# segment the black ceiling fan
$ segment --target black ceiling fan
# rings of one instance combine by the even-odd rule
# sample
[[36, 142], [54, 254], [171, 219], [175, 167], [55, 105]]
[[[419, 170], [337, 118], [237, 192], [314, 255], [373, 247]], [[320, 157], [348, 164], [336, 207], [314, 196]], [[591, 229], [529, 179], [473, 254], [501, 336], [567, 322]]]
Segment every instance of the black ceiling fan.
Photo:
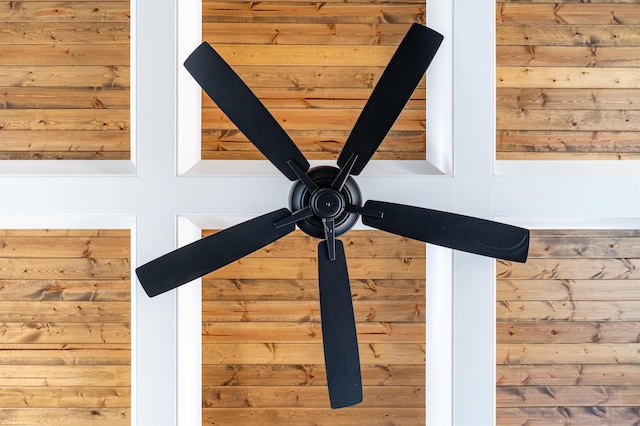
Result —
[[137, 268], [136, 273], [143, 288], [150, 297], [166, 292], [235, 261], [291, 233], [297, 226], [307, 234], [322, 239], [318, 247], [318, 260], [321, 320], [326, 370], [331, 407], [337, 409], [362, 402], [362, 386], [356, 329], [344, 248], [338, 237], [353, 227], [360, 216], [365, 225], [417, 240], [471, 253], [520, 262], [526, 262], [529, 243], [529, 230], [478, 218], [388, 202], [369, 200], [363, 204], [359, 188], [352, 176], [360, 174], [379, 146], [408, 101], [440, 46], [444, 36], [424, 26], [413, 23], [379, 80], [349, 136], [337, 161], [337, 167], [323, 166], [311, 168], [305, 157], [265, 107], [232, 69], [208, 43], [202, 43], [183, 64], [204, 90], [243, 133], [293, 184], [290, 194], [289, 207], [271, 212], [217, 233], [180, 248]]

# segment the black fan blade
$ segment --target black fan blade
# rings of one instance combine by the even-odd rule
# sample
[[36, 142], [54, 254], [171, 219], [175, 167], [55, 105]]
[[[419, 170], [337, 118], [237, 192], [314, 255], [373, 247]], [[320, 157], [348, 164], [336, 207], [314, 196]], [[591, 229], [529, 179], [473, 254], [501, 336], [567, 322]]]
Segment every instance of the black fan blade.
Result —
[[362, 383], [356, 329], [347, 267], [343, 244], [340, 240], [335, 240], [335, 260], [329, 260], [329, 252], [326, 241], [322, 241], [318, 247], [318, 261], [321, 318], [325, 363], [331, 408], [347, 407], [362, 402]]
[[295, 229], [295, 224], [276, 228], [274, 223], [291, 215], [290, 211], [285, 208], [258, 217], [216, 233], [173, 251], [148, 263], [137, 268], [136, 273], [140, 282], [148, 296], [152, 297], [177, 287], [209, 273], [253, 252], [286, 235]]
[[404, 205], [370, 200], [365, 203], [364, 207], [384, 213], [382, 218], [362, 216], [362, 222], [366, 225], [406, 237], [454, 249], [490, 257], [515, 261], [524, 263], [527, 259], [529, 243], [529, 230], [497, 222], [451, 213]]
[[250, 89], [214, 49], [204, 41], [187, 59], [184, 64], [186, 68], [198, 83], [227, 116], [260, 151], [290, 180], [294, 181], [298, 179], [296, 175], [287, 163], [291, 159], [306, 172], [309, 168], [309, 163], [301, 152], [287, 134]]
[[348, 138], [337, 162], [339, 167], [343, 168], [353, 153], [359, 157], [350, 173], [354, 175], [359, 175], [382, 142], [413, 93], [436, 53], [443, 39], [442, 35], [427, 27], [414, 23], [402, 41], [380, 78]]

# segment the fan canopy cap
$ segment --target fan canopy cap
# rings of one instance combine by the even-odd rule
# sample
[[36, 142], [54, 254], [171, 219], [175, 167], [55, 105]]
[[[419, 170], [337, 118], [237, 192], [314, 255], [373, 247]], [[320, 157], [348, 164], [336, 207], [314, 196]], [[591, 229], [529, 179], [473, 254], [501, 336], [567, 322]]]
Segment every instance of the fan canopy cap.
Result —
[[322, 188], [311, 195], [310, 204], [311, 208], [315, 215], [323, 219], [332, 219], [338, 217], [344, 210], [344, 196], [338, 191], [332, 188]]
[[334, 232], [336, 237], [345, 233], [354, 226], [358, 219], [359, 214], [346, 211], [346, 205], [362, 206], [362, 197], [358, 185], [352, 177], [348, 177], [344, 185], [339, 191], [330, 187], [340, 172], [339, 168], [328, 166], [319, 166], [309, 170], [308, 175], [319, 188], [312, 194], [301, 180], [294, 183], [290, 192], [289, 203], [291, 211], [295, 212], [310, 207], [313, 212], [313, 216], [297, 222], [298, 227], [308, 235], [318, 238], [325, 238], [322, 220], [332, 219], [335, 224]]

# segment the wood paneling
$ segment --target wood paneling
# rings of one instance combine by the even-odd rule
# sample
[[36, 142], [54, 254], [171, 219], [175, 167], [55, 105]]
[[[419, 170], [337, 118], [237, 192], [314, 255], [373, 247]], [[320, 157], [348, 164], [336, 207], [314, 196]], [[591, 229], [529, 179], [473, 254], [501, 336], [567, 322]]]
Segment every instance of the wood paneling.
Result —
[[[308, 159], [336, 159], [365, 103], [396, 48], [413, 22], [425, 23], [425, 4], [419, 1], [351, 2], [331, 1], [320, 4], [297, 1], [290, 2], [271, 0], [264, 2], [247, 4], [239, 1], [203, 1], [203, 39], [213, 45], [267, 107]], [[376, 153], [373, 159], [426, 159], [426, 120], [425, 84], [423, 79], [411, 100]], [[207, 96], [203, 93], [202, 138], [202, 159], [264, 159], [264, 157], [224, 115]]]
[[54, 423], [69, 425], [85, 425], [89, 422], [100, 424], [129, 424], [131, 401], [131, 354], [130, 241], [129, 230], [0, 230], [0, 371], [0, 424], [19, 425]]
[[528, 1], [496, 1], [497, 116], [496, 159], [515, 160], [578, 160], [587, 159], [620, 160], [640, 158], [640, 33], [640, 5], [635, 1], [602, 0], [586, 2], [573, 0], [553, 1], [540, 0]]
[[23, 1], [19, 2], [4, 2], [0, 7], [0, 21], [4, 24], [0, 35], [0, 145], [0, 159], [129, 159], [130, 153], [130, 1]]
[[268, 425], [278, 421], [293, 424], [425, 424], [425, 244], [377, 231], [351, 231], [341, 238], [347, 254], [362, 367], [364, 402], [358, 406], [331, 411], [327, 393], [319, 309], [316, 259], [318, 240], [297, 231], [290, 235], [203, 278], [203, 424], [246, 424], [250, 421]]
[[532, 232], [530, 258], [524, 265], [497, 260], [496, 396], [498, 425], [527, 424], [561, 424], [565, 422], [582, 425], [601, 424], [633, 424], [638, 420], [637, 406], [640, 394], [640, 280], [636, 271], [640, 260], [640, 232], [632, 230], [550, 230]]

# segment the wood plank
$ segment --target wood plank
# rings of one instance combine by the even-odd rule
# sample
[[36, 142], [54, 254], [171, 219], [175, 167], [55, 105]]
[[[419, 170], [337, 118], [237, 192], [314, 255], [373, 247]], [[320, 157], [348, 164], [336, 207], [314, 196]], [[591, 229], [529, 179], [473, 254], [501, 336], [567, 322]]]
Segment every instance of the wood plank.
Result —
[[628, 407], [619, 408], [615, 407], [610, 408], [602, 407], [570, 407], [551, 408], [499, 408], [497, 411], [501, 418], [496, 424], [500, 426], [530, 424], [562, 424], [569, 417], [578, 424], [588, 426], [601, 425], [603, 420], [611, 424], [632, 424], [637, 416], [637, 412], [634, 408]]
[[[224, 364], [222, 365], [203, 365], [203, 383], [209, 386], [327, 386], [325, 365], [291, 365], [287, 364], [281, 365], [266, 364], [262, 365], [230, 365]], [[425, 386], [425, 365], [361, 365], [363, 386]]]
[[0, 332], [3, 336], [3, 343], [115, 343], [131, 343], [131, 328], [128, 322], [107, 323], [94, 323], [90, 322], [74, 323], [30, 323], [6, 322], [0, 325]]
[[[206, 160], [265, 160], [265, 158], [260, 152], [234, 151], [202, 151], [202, 155], [201, 159]], [[375, 152], [372, 158], [374, 160], [425, 160], [425, 152], [383, 152]], [[314, 152], [302, 152], [308, 160], [336, 160], [340, 153], [312, 151]]]
[[89, 422], [93, 425], [111, 425], [120, 424], [127, 425], [131, 423], [130, 410], [126, 408], [105, 408], [93, 407], [91, 408], [16, 408], [0, 409], [0, 421], [3, 425], [18, 426], [22, 426], [28, 424], [38, 424], [44, 419], [53, 419], [66, 426], [86, 426]]
[[[131, 355], [130, 344], [125, 345], [121, 344], [79, 345], [72, 345], [62, 344], [41, 346], [34, 344], [19, 346], [2, 344], [0, 352], [0, 365], [24, 366], [39, 365], [83, 365], [87, 366], [94, 365], [131, 365]], [[23, 349], [27, 346], [33, 349]]]
[[[273, 93], [275, 88], [283, 90], [277, 97], [287, 97], [289, 92], [297, 96], [313, 97], [316, 89], [342, 89], [342, 93], [346, 90], [360, 89], [360, 98], [367, 99], [386, 66], [386, 62], [377, 66], [369, 62], [359, 65], [349, 62], [332, 66], [316, 61], [315, 65], [303, 63], [301, 65], [283, 67], [276, 65], [261, 64], [257, 65], [245, 64], [234, 64], [233, 69], [250, 88], [256, 91], [257, 97], [266, 94], [275, 97]], [[341, 98], [346, 96], [339, 91], [335, 94]], [[418, 88], [424, 93], [424, 86]]]
[[0, 105], [5, 109], [89, 109], [109, 109], [130, 108], [130, 91], [128, 87], [122, 88], [107, 88], [103, 89], [93, 88], [66, 88], [56, 87], [52, 88], [36, 87], [14, 87], [0, 90]]
[[[590, 3], [597, 4], [625, 3], [631, 3], [635, 4], [635, 0], [590, 0]], [[559, 3], [557, 0], [527, 0], [528, 3], [547, 3], [547, 4], [551, 3], [555, 4]], [[565, 4], [581, 4], [585, 3], [584, 0], [562, 0], [560, 3]], [[522, 0], [499, 0], [499, 3], [517, 3], [522, 2]]]
[[[636, 25], [591, 25], [587, 24], [579, 25], [533, 25], [516, 23], [512, 24], [498, 24], [496, 26], [496, 45], [572, 45], [595, 46], [640, 46], [640, 28]], [[636, 0], [629, 0], [630, 4]]]
[[548, 321], [552, 320], [563, 321], [640, 321], [640, 301], [509, 301], [503, 300], [496, 303], [496, 316], [505, 321]]
[[13, 87], [13, 89], [2, 89], [3, 102], [8, 102], [4, 92], [10, 90], [12, 92], [17, 91], [19, 87], [37, 87], [39, 95], [47, 98], [50, 91], [79, 87], [95, 90], [96, 87], [113, 88], [128, 88], [130, 84], [130, 67], [122, 65], [115, 66], [91, 65], [76, 66], [72, 65], [60, 65], [56, 66], [42, 65], [11, 65], [1, 64], [0, 69], [0, 86]]
[[519, 110], [526, 109], [538, 109], [553, 110], [557, 109], [594, 110], [629, 110], [640, 109], [640, 89], [594, 89], [590, 90], [580, 89], [542, 89], [498, 88], [496, 96], [498, 110], [509, 109]]
[[[324, 364], [324, 358], [322, 344], [237, 344], [213, 344], [203, 343], [203, 365], [210, 364], [222, 364], [226, 365], [247, 364]], [[379, 365], [394, 364], [412, 365], [425, 364], [425, 345], [412, 343], [398, 344], [382, 343], [378, 344], [358, 344], [361, 364]]]
[[[288, 301], [319, 300], [318, 286], [317, 279], [300, 280], [296, 279], [287, 280], [273, 279], [214, 279], [204, 278], [202, 289], [202, 300], [207, 301]], [[369, 300], [373, 301], [398, 300], [424, 301], [426, 289], [424, 280], [406, 280], [350, 279], [353, 300]]]
[[[255, 146], [238, 130], [204, 130], [202, 134], [202, 152], [204, 157], [218, 158], [240, 156], [246, 156], [245, 159], [265, 159]], [[298, 147], [309, 159], [311, 156], [333, 158], [338, 156], [342, 149], [350, 131], [346, 130], [340, 131], [304, 130], [288, 130], [287, 132]], [[407, 158], [424, 160], [426, 155], [426, 131], [408, 132], [394, 130], [388, 134], [374, 156], [375, 159]]]
[[122, 408], [129, 407], [131, 396], [129, 387], [94, 387], [24, 387], [18, 388], [0, 387], [0, 407], [7, 408], [22, 408], [26, 406], [33, 408], [56, 408], [60, 407], [71, 408], [90, 408], [94, 407], [113, 408]]
[[398, 45], [410, 27], [410, 23], [384, 23], [356, 24], [347, 23], [329, 24], [292, 23], [270, 22], [258, 23], [218, 22], [204, 22], [202, 26], [203, 39], [213, 44], [269, 44], [292, 45], [328, 45], [332, 44], [349, 45]]
[[67, 65], [80, 66], [85, 65], [126, 66], [130, 65], [130, 51], [126, 46], [112, 45], [70, 44], [36, 45], [24, 45], [0, 44], [0, 55], [3, 59], [3, 65]]
[[[241, 259], [207, 275], [208, 278], [218, 278], [249, 279], [264, 276], [264, 270], [268, 271], [270, 277], [283, 279], [306, 279], [317, 278], [317, 267], [315, 258], [283, 258], [279, 259], [273, 258], [249, 258]], [[356, 279], [418, 279], [424, 276], [426, 266], [424, 258], [377, 259], [374, 263], [362, 258], [349, 259], [348, 265], [349, 277]]]
[[590, 343], [594, 342], [611, 343], [640, 343], [640, 322], [611, 321], [589, 322], [572, 321], [566, 322], [555, 321], [541, 322], [502, 322], [499, 317], [496, 326], [496, 337], [497, 343]]
[[[283, 322], [203, 322], [202, 333], [202, 341], [209, 343], [262, 343], [266, 342], [273, 343], [322, 343], [322, 331], [320, 321], [299, 323]], [[359, 343], [424, 343], [426, 330], [425, 322], [405, 323], [367, 322], [357, 322], [356, 327]]]
[[538, 258], [542, 257], [563, 258], [630, 258], [637, 257], [640, 253], [640, 239], [632, 237], [600, 237], [591, 235], [570, 237], [566, 236], [536, 236], [530, 239], [529, 256]]
[[540, 131], [500, 130], [496, 136], [497, 152], [566, 153], [586, 154], [609, 153], [640, 153], [640, 140], [637, 132], [589, 132], [567, 131]]
[[37, 257], [60, 258], [70, 257], [83, 258], [116, 258], [121, 257], [126, 258], [130, 257], [130, 239], [121, 237], [101, 237], [95, 238], [73, 237], [30, 237], [0, 237], [0, 257], [9, 258], [32, 258]]
[[[349, 80], [354, 74], [349, 72], [349, 67], [325, 67], [329, 69], [333, 69], [336, 79], [331, 83], [326, 80], [327, 74], [316, 75], [316, 78], [321, 77], [314, 83], [302, 85], [298, 78], [299, 74], [292, 76], [288, 74], [279, 78], [275, 72], [271, 74], [274, 78], [266, 83], [262, 83], [265, 87], [260, 87], [251, 82], [251, 89], [263, 102], [267, 103], [272, 101], [297, 100], [301, 102], [339, 100], [343, 101], [364, 100], [369, 98], [376, 80], [376, 75], [367, 76], [360, 78], [350, 85]], [[425, 78], [423, 78], [413, 93], [409, 102], [412, 103], [426, 100]], [[203, 91], [202, 98], [203, 104], [213, 106], [214, 104]], [[299, 70], [306, 67], [287, 67], [291, 70]], [[353, 68], [355, 73], [360, 71], [364, 68]], [[254, 67], [259, 74], [258, 69], [263, 67]], [[381, 71], [382, 67], [373, 67]], [[257, 75], [257, 80], [264, 81]], [[243, 77], [245, 81], [252, 78], [247, 78]], [[335, 87], [328, 86], [335, 83]], [[339, 76], [344, 77], [339, 80]]]
[[640, 382], [640, 364], [599, 364], [595, 365], [587, 364], [554, 364], [549, 365], [496, 365], [497, 386], [550, 385], [570, 385], [601, 386], [635, 385]]
[[[270, 97], [260, 101], [271, 111], [284, 110], [335, 110], [339, 111], [344, 110], [362, 110], [367, 102], [368, 98], [352, 99], [345, 98], [341, 99], [316, 97], [311, 96], [309, 97], [302, 96], [294, 97]], [[424, 110], [426, 106], [426, 99], [410, 99], [405, 105], [404, 110]], [[203, 100], [203, 108], [214, 108], [219, 111], [217, 107], [205, 93], [202, 98]]]
[[[409, 4], [413, 3], [418, 4], [422, 3], [418, 0], [374, 0], [370, 1], [364, 0], [354, 0], [347, 3], [354, 5], [369, 5], [372, 3], [376, 3], [380, 5], [393, 4]], [[272, 6], [279, 5], [283, 3], [288, 3], [281, 0], [265, 0], [266, 6]], [[204, 4], [205, 3], [209, 6], [215, 8], [217, 4], [220, 4], [220, 1], [216, 0], [205, 0]], [[227, 0], [224, 4], [233, 3], [244, 4], [244, 0]], [[293, 0], [289, 3], [308, 3], [304, 0]], [[342, 0], [329, 0], [328, 3], [342, 3]], [[205, 9], [203, 7], [203, 12]]]
[[26, 152], [14, 151], [10, 151], [6, 152], [0, 151], [0, 159], [5, 160], [130, 160], [130, 151], [43, 151], [30, 151]]
[[13, 229], [6, 228], [4, 229], [0, 229], [0, 236], [4, 237], [13, 236], [30, 236], [34, 237], [47, 236], [70, 236], [93, 237], [107, 236], [118, 237], [129, 237], [131, 232], [130, 230], [126, 229], [25, 229], [21, 228]]
[[42, 44], [46, 45], [57, 44], [87, 44], [130, 45], [130, 26], [128, 22], [120, 23], [88, 22], [90, 23], [76, 22], [3, 22], [3, 29], [0, 33], [0, 44]]
[[351, 67], [356, 66], [376, 66], [385, 67], [396, 49], [392, 46], [376, 46], [306, 45], [302, 46], [260, 45], [222, 45], [212, 45], [228, 64], [234, 68], [239, 65], [280, 66], [338, 66], [347, 65]]
[[495, 155], [497, 160], [533, 160], [556, 161], [584, 160], [593, 161], [595, 160], [600, 161], [604, 160], [609, 161], [640, 160], [640, 154], [635, 152], [628, 153], [624, 152], [616, 152], [612, 153], [604, 152], [579, 152], [575, 153], [565, 152], [550, 152], [546, 153], [542, 152], [499, 152]]
[[[288, 130], [288, 134], [297, 145], [306, 151], [315, 151], [340, 152], [351, 130], [335, 130], [331, 131], [313, 130]], [[234, 146], [243, 151], [250, 151], [256, 149], [250, 147], [251, 143], [239, 130], [206, 130], [202, 132], [202, 145], [211, 150], [222, 150]], [[378, 152], [407, 150], [424, 151], [426, 136], [426, 131], [409, 132], [393, 130], [387, 134], [380, 147]]]
[[551, 66], [574, 67], [606, 67], [610, 68], [623, 67], [638, 67], [640, 63], [638, 56], [639, 48], [635, 46], [596, 47], [592, 46], [550, 46], [538, 45], [516, 46], [498, 46], [496, 48], [496, 63], [498, 67], [547, 67]]
[[545, 279], [517, 280], [499, 279], [497, 283], [497, 300], [575, 300], [609, 301], [614, 300], [625, 301], [640, 300], [640, 280], [571, 280], [561, 279], [549, 280]]
[[119, 279], [68, 280], [64, 279], [56, 280], [47, 279], [37, 280], [4, 280], [0, 281], [0, 301], [131, 301], [131, 281]]
[[12, 110], [3, 110], [0, 119], [0, 130], [31, 130], [66, 131], [71, 130], [94, 131], [129, 131], [130, 125], [130, 111], [126, 109], [102, 109], [98, 110], [76, 109], [32, 109]]
[[[203, 390], [203, 408], [281, 408], [285, 409], [292, 408], [312, 408], [321, 409], [329, 406], [329, 397], [326, 389], [315, 386], [259, 386], [255, 387], [235, 386], [205, 386]], [[391, 388], [376, 386], [363, 386], [362, 390], [364, 397], [363, 401], [357, 408], [389, 407], [400, 408], [419, 408], [424, 406], [425, 396], [424, 386], [396, 386]]]
[[44, 301], [32, 302], [0, 301], [0, 321], [8, 323], [13, 322], [38, 323], [72, 322], [79, 323], [106, 322], [130, 322], [130, 302], [116, 302], [74, 301], [70, 302], [64, 301]]
[[628, 259], [624, 258], [616, 259], [546, 259], [534, 258], [518, 266], [511, 262], [499, 260], [496, 265], [498, 278], [521, 279], [615, 279], [640, 279], [640, 268], [638, 264], [640, 259]]
[[[346, 141], [349, 131], [295, 130], [286, 131], [302, 152], [307, 153], [334, 155], [339, 155]], [[426, 150], [426, 131], [394, 131], [383, 140], [376, 155], [387, 156], [410, 154], [424, 158]], [[202, 149], [213, 153], [217, 152], [221, 154], [232, 151], [245, 153], [249, 156], [254, 154], [259, 155], [257, 148], [242, 135], [240, 140], [228, 140], [240, 138], [237, 136], [227, 136], [233, 133], [240, 133], [236, 130], [204, 130], [202, 138]]]
[[575, 406], [589, 407], [598, 406], [614, 407], [619, 406], [635, 406], [640, 397], [640, 386], [582, 386], [504, 386], [496, 388], [496, 407], [542, 407]]
[[498, 130], [569, 131], [611, 131], [634, 132], [640, 128], [640, 110], [618, 110], [614, 111], [602, 110], [560, 110], [548, 111], [523, 109], [518, 111], [502, 110], [496, 117], [496, 125]]
[[[265, 321], [269, 322], [278, 321], [320, 321], [319, 303], [315, 301], [241, 301], [237, 302], [225, 301], [203, 301], [202, 308], [202, 317], [204, 322], [225, 321], [260, 322]], [[426, 303], [414, 301], [375, 301], [357, 300], [353, 302], [356, 321], [409, 322], [424, 321], [425, 315]], [[625, 313], [626, 316], [632, 313]]]
[[497, 364], [639, 364], [638, 350], [640, 347], [640, 343], [613, 344], [609, 343], [582, 343], [578, 344], [496, 344], [496, 356]]
[[640, 4], [610, 4], [565, 4], [554, 2], [556, 3], [541, 4], [498, 3], [496, 9], [496, 22], [504, 23], [535, 24], [548, 24], [565, 25], [569, 24], [610, 25], [622, 24], [627, 25], [640, 25]]
[[131, 367], [127, 365], [91, 365], [87, 366], [81, 365], [32, 365], [27, 368], [18, 368], [14, 365], [0, 365], [0, 382], [2, 386], [10, 388], [19, 387], [92, 387], [98, 384], [102, 387], [129, 387], [131, 382]]
[[588, 68], [566, 67], [497, 67], [496, 72], [496, 87], [536, 88], [609, 88], [636, 89], [640, 88], [640, 76], [637, 70], [628, 68]]
[[[340, 237], [344, 245], [347, 258], [383, 258], [387, 259], [398, 258], [425, 258], [426, 245], [418, 241], [385, 233], [380, 233], [374, 236], [368, 235], [361, 236], [354, 230]], [[308, 257], [317, 259], [317, 248], [319, 239], [298, 232], [277, 241], [247, 256], [249, 257], [260, 258]], [[210, 235], [214, 232], [203, 231], [203, 237]]]
[[569, 421], [582, 426], [600, 426], [605, 422], [612, 424], [632, 424], [638, 420], [638, 413], [636, 407], [581, 407], [565, 406], [561, 407], [534, 407], [512, 408], [496, 408], [496, 426], [519, 426], [527, 424], [533, 425], [540, 424], [565, 424]]
[[564, 235], [569, 236], [606, 236], [629, 237], [640, 237], [640, 229], [612, 229], [603, 228], [599, 229], [537, 229], [533, 231], [536, 236], [560, 236]]
[[124, 22], [130, 22], [130, 1], [109, 1], [23, 1], [19, 3], [9, 3], [4, 7], [0, 9], [0, 21], [5, 22]]
[[45, 155], [49, 153], [58, 153], [71, 155], [82, 153], [91, 153], [105, 155], [112, 153], [124, 153], [129, 159], [130, 135], [129, 131], [113, 130], [102, 131], [64, 130], [59, 131], [39, 130], [5, 130], [0, 133], [0, 140], [3, 152], [8, 153], [12, 152], [17, 153], [21, 152]]
[[[339, 130], [348, 131], [352, 129], [362, 110], [360, 109], [274, 109], [269, 111], [285, 130]], [[426, 118], [423, 110], [404, 109], [393, 125], [392, 130], [416, 132], [425, 130], [426, 124]], [[237, 128], [222, 111], [216, 108], [205, 108], [202, 114], [202, 130], [208, 130], [212, 129], [219, 130], [233, 130]]]
[[339, 24], [343, 23], [356, 24], [377, 24], [381, 22], [405, 23], [410, 24], [416, 22], [425, 24], [425, 4], [393, 3], [324, 3], [320, 7], [314, 3], [291, 3], [265, 2], [252, 4], [248, 7], [244, 2], [218, 1], [211, 2], [203, 1], [202, 22], [264, 23], [268, 22], [295, 23], [303, 22], [311, 24]]
[[343, 426], [360, 426], [364, 424], [375, 426], [386, 426], [390, 424], [406, 424], [423, 425], [426, 419], [425, 408], [396, 408], [392, 407], [360, 409], [356, 407], [349, 407], [338, 410], [332, 410], [328, 408], [315, 409], [307, 408], [268, 408], [258, 409], [248, 408], [240, 410], [233, 408], [215, 409], [203, 408], [203, 422], [212, 423], [243, 425], [268, 424], [286, 424], [290, 426], [296, 426], [307, 425], [311, 423], [328, 424], [339, 424]]
[[0, 280], [41, 279], [93, 279], [97, 276], [106, 279], [115, 279], [130, 280], [130, 264], [128, 259], [110, 259], [106, 258], [96, 259], [91, 258], [73, 259], [64, 259], [30, 258], [26, 259], [0, 258]]

